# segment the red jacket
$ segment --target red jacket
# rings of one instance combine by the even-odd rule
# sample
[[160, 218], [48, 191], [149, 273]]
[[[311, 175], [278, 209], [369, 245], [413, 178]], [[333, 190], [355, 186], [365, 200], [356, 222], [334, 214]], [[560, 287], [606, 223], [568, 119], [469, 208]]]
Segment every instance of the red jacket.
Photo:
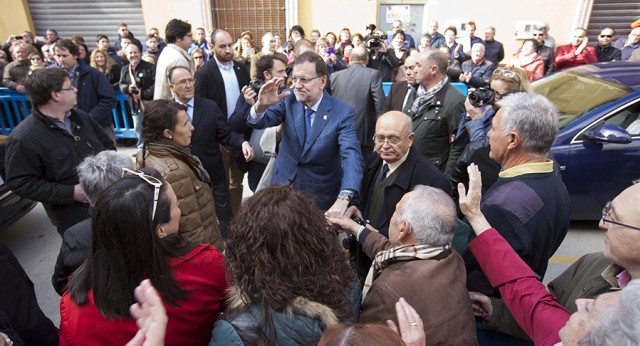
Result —
[[[169, 319], [165, 341], [165, 345], [205, 345], [209, 342], [213, 325], [222, 309], [227, 283], [225, 274], [226, 268], [223, 255], [212, 246], [201, 244], [182, 258], [169, 258], [176, 281], [181, 288], [191, 291], [187, 299], [179, 302], [180, 306], [165, 305]], [[59, 337], [60, 345], [124, 345], [139, 331], [134, 319], [128, 318], [109, 320], [102, 316], [94, 303], [92, 290], [89, 294], [89, 302], [85, 305], [79, 307], [71, 300], [68, 290], [63, 296], [60, 305], [61, 320]]]
[[486, 231], [469, 243], [469, 247], [493, 287], [497, 287], [500, 291], [502, 298], [517, 322], [534, 342], [536, 346], [554, 345], [560, 341], [559, 331], [569, 320], [570, 314], [555, 298], [536, 277], [536, 275], [525, 263], [496, 230], [492, 228]]
[[557, 47], [555, 57], [556, 71], [564, 70], [565, 69], [582, 65], [594, 63], [598, 62], [595, 49], [593, 46], [586, 46], [584, 50], [580, 54], [576, 56], [575, 53], [577, 47], [569, 44]]

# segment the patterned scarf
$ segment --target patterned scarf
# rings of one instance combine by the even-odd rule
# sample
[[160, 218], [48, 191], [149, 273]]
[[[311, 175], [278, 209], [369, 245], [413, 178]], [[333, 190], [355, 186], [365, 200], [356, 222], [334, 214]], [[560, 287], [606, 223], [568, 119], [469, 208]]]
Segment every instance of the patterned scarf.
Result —
[[422, 107], [435, 96], [435, 94], [439, 92], [448, 82], [448, 77], [444, 75], [444, 78], [436, 85], [427, 91], [423, 86], [420, 86], [417, 92], [417, 97], [414, 102], [408, 114], [412, 119]]
[[392, 264], [404, 261], [420, 260], [433, 259], [443, 254], [447, 257], [451, 252], [452, 244], [447, 244], [443, 246], [417, 245], [403, 245], [388, 249], [377, 253], [365, 281], [363, 289], [363, 298], [365, 297], [373, 281], [380, 275], [384, 268]]

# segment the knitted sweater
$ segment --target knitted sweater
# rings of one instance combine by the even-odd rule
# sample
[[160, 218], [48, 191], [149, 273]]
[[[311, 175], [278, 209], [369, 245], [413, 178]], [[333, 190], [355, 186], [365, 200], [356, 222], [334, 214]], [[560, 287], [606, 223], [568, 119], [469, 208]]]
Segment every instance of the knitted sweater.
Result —
[[[489, 222], [505, 239], [530, 268], [542, 279], [546, 271], [549, 259], [561, 244], [568, 230], [570, 218], [570, 201], [568, 193], [560, 177], [551, 171], [543, 173], [525, 169], [524, 174], [506, 176], [503, 171], [496, 182], [483, 197], [481, 204], [481, 209]], [[498, 292], [492, 288], [471, 252], [467, 250], [462, 254], [467, 270], [467, 285], [470, 290], [477, 291], [493, 296], [499, 296]], [[469, 240], [474, 239], [476, 234], [472, 234]]]

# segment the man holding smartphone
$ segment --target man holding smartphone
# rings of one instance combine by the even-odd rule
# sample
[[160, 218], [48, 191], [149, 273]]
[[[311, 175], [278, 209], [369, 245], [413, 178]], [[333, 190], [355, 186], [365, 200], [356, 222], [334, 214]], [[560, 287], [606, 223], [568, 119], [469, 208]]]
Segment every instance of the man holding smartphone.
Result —
[[598, 62], [595, 49], [594, 47], [588, 45], [588, 38], [586, 35], [586, 30], [582, 28], [576, 28], [573, 32], [570, 44], [564, 45], [558, 47], [555, 56], [555, 65], [557, 71], [569, 68]]

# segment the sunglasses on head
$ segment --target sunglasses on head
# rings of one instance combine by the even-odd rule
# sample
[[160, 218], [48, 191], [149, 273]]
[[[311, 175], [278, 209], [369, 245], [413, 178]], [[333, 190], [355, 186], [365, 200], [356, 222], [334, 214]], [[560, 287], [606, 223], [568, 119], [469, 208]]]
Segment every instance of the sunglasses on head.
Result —
[[509, 70], [497, 69], [493, 71], [492, 75], [501, 75], [510, 78], [516, 78], [517, 74], [513, 71]]
[[152, 211], [152, 221], [156, 220], [155, 219], [155, 214], [159, 197], [160, 187], [164, 184], [160, 180], [155, 177], [148, 175], [143, 172], [139, 170], [134, 170], [126, 168], [123, 168], [122, 178], [128, 175], [133, 175], [138, 177], [154, 187], [154, 199]]

